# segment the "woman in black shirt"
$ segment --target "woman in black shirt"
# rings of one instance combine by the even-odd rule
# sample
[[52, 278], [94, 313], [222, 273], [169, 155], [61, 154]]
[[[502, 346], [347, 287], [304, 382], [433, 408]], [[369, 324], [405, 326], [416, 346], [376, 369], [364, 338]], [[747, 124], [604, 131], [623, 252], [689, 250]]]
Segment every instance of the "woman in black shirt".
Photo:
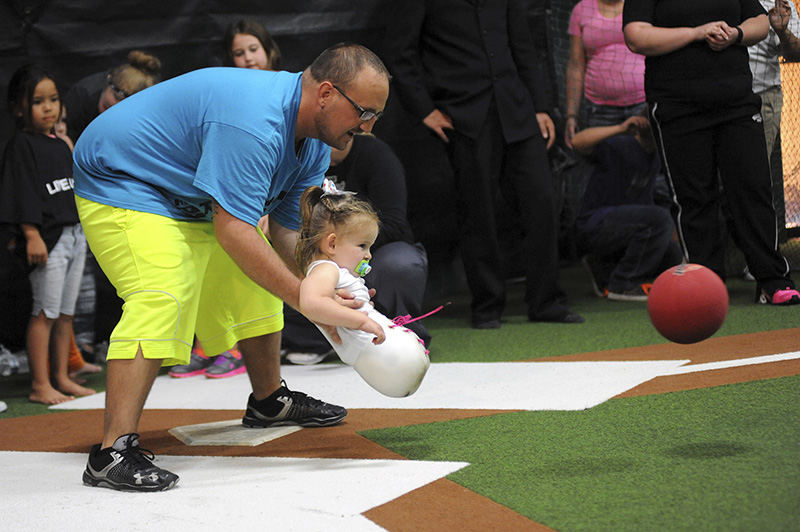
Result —
[[721, 209], [724, 203], [729, 211], [734, 240], [744, 253], [750, 270], [758, 282], [756, 300], [762, 303], [785, 305], [800, 303], [800, 296], [790, 277], [788, 263], [778, 250], [776, 217], [772, 203], [769, 164], [767, 159], [759, 99], [753, 92], [746, 47], [764, 39], [770, 25], [759, 0], [627, 0], [623, 12], [623, 27], [627, 45], [632, 51], [646, 55], [645, 88], [653, 129], [673, 196], [673, 212], [685, 260], [707, 266], [723, 278], [726, 235]]

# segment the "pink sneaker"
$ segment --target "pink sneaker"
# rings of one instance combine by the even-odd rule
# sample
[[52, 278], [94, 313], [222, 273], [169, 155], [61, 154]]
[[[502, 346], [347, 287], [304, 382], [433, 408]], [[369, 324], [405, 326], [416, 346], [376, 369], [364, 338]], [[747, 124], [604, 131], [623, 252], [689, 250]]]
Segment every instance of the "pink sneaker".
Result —
[[209, 358], [200, 354], [194, 350], [192, 350], [190, 361], [190, 364], [174, 366], [167, 372], [171, 377], [178, 378], [182, 378], [196, 376], [204, 374], [209, 367], [214, 362], [214, 358]]
[[241, 353], [237, 350], [232, 349], [217, 356], [213, 364], [205, 372], [206, 378], [222, 378], [234, 376], [246, 372], [246, 368]]
[[800, 304], [800, 292], [790, 286], [788, 286], [782, 289], [777, 289], [770, 294], [763, 290], [761, 291], [757, 301], [762, 304], [780, 305], [783, 306]]

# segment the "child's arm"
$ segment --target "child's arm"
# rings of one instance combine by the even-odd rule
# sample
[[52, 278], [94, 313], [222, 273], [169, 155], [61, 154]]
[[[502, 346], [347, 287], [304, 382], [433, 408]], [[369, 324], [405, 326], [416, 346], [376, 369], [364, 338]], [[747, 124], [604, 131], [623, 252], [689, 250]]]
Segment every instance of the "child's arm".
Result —
[[645, 117], [636, 115], [638, 116], [631, 116], [622, 123], [610, 126], [603, 126], [587, 128], [575, 134], [572, 140], [572, 144], [574, 149], [585, 155], [591, 154], [595, 146], [607, 139], [618, 134], [633, 134], [642, 129], [646, 128], [649, 120]]
[[39, 264], [43, 265], [47, 263], [48, 254], [46, 246], [41, 236], [37, 227], [31, 224], [21, 224], [21, 228], [27, 242], [27, 259], [29, 265]]
[[369, 317], [366, 313], [343, 306], [335, 300], [335, 287], [339, 277], [338, 268], [332, 264], [324, 263], [315, 267], [301, 283], [300, 288], [300, 303], [299, 310], [311, 321], [326, 325], [346, 327], [350, 329], [360, 330], [377, 336], [373, 343], [378, 344], [384, 342], [385, 334], [381, 326]]

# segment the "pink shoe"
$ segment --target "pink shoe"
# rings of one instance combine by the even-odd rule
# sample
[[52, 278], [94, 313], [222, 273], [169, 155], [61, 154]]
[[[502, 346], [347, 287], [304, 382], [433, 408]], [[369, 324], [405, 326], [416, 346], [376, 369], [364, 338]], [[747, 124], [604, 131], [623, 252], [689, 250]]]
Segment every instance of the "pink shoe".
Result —
[[241, 353], [237, 350], [232, 349], [217, 356], [213, 364], [205, 372], [206, 378], [222, 378], [234, 376], [246, 372], [246, 368]]
[[800, 292], [790, 286], [784, 287], [786, 288], [775, 290], [770, 294], [763, 290], [761, 290], [760, 295], [757, 300], [759, 303], [766, 304], [786, 306], [800, 304]]
[[190, 361], [190, 364], [174, 366], [167, 372], [171, 377], [178, 378], [190, 377], [204, 374], [209, 366], [214, 363], [214, 359], [206, 357], [192, 350]]

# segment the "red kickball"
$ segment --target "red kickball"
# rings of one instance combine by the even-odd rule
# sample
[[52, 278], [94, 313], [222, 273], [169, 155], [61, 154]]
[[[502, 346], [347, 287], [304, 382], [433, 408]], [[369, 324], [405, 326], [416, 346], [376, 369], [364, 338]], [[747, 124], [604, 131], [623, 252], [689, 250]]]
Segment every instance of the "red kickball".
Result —
[[712, 336], [723, 325], [729, 306], [729, 296], [723, 281], [712, 270], [697, 264], [681, 264], [665, 271], [656, 278], [648, 295], [647, 307], [651, 322], [661, 335], [672, 342], [684, 344], [696, 343]]

